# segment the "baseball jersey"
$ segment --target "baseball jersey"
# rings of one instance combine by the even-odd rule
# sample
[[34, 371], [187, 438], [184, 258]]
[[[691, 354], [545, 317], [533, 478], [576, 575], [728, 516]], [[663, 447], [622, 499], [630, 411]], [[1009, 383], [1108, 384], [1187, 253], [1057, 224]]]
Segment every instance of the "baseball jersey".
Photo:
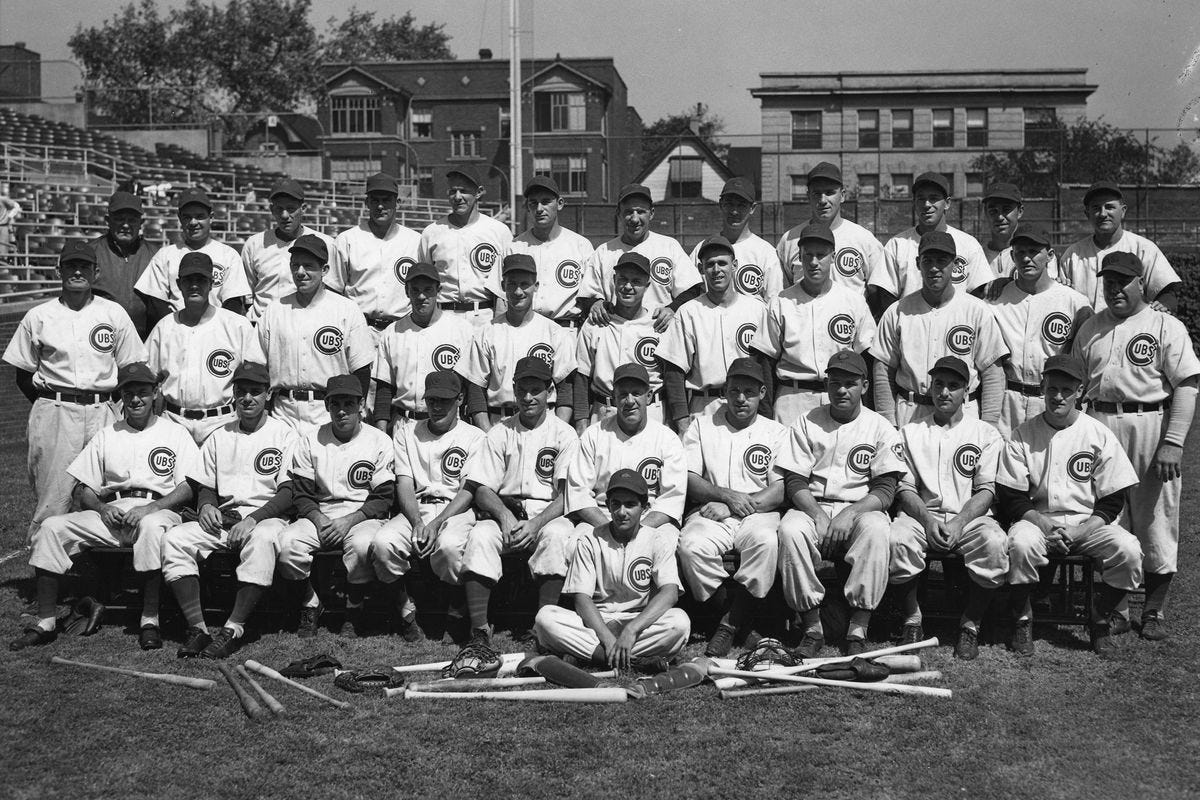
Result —
[[3, 360], [13, 367], [33, 373], [33, 385], [39, 389], [58, 389], [91, 392], [108, 392], [116, 389], [118, 366], [146, 360], [146, 351], [127, 313], [117, 303], [94, 295], [92, 300], [79, 311], [74, 311], [56, 297], [32, 308], [25, 314], [4, 351]]
[[288, 467], [292, 464], [297, 436], [295, 429], [275, 417], [264, 416], [261, 426], [251, 433], [243, 430], [239, 421], [234, 420], [215, 430], [202, 444], [196, 469], [186, 477], [218, 493], [221, 511], [235, 511], [244, 518], [267, 503], [275, 494], [279, 484], [287, 480]]
[[135, 285], [136, 292], [167, 302], [173, 312], [183, 308], [184, 301], [177, 284], [179, 265], [184, 255], [194, 251], [208, 255], [213, 263], [213, 279], [209, 299], [212, 305], [221, 306], [225, 301], [248, 297], [252, 294], [240, 256], [234, 249], [212, 238], [201, 247], [194, 250], [184, 245], [166, 244], [157, 251]]
[[1080, 413], [1074, 423], [1060, 431], [1045, 422], [1044, 415], [1039, 415], [1018, 426], [1002, 451], [996, 478], [998, 484], [1019, 492], [1031, 493], [1037, 511], [1048, 514], [1072, 514], [1091, 515], [1097, 500], [1136, 485], [1139, 478], [1116, 437], [1104, 424], [1089, 416]]
[[1146, 238], [1124, 229], [1119, 238], [1104, 249], [1098, 248], [1090, 235], [1069, 246], [1061, 259], [1059, 280], [1074, 288], [1090, 300], [1094, 310], [1099, 311], [1107, 307], [1103, 294], [1103, 282], [1098, 273], [1104, 257], [1111, 252], [1127, 252], [1137, 255], [1144, 267], [1142, 282], [1146, 298], [1153, 301], [1167, 286], [1182, 280], [1156, 244]]
[[[261, 318], [268, 304], [296, 290], [290, 267], [291, 255], [289, 251], [295, 240], [280, 240], [275, 228], [252, 235], [244, 244], [241, 255], [244, 272], [254, 296], [253, 305], [247, 316], [254, 320]], [[327, 286], [335, 286], [330, 276], [334, 275], [338, 259], [333, 240], [326, 235], [304, 225], [297, 236], [316, 235], [325, 242], [330, 255], [329, 270], [324, 280]]]
[[[898, 298], [921, 291], [923, 281], [919, 265], [918, 250], [921, 234], [913, 227], [893, 237], [884, 246], [884, 268], [873, 273], [868, 280], [869, 285], [878, 287]], [[957, 254], [951, 266], [951, 280], [955, 287], [970, 292], [991, 282], [994, 278], [991, 268], [978, 241], [967, 233], [948, 225], [944, 230], [953, 238]]]
[[793, 424], [776, 458], [776, 468], [807, 478], [813, 495], [818, 501], [853, 503], [867, 496], [871, 479], [896, 473], [902, 478], [907, 473], [899, 433], [884, 417], [866, 407], [860, 408], [857, 418], [843, 424], [832, 418], [828, 406], [810, 410]]
[[580, 538], [563, 586], [563, 593], [590, 595], [600, 613], [636, 612], [647, 607], [652, 588], [673, 585], [682, 589], [676, 559], [678, 535], [673, 528], [640, 527], [635, 536], [627, 542], [618, 542], [609, 531], [609, 525], [598, 526]]
[[461, 227], [452, 226], [448, 216], [429, 224], [420, 235], [417, 260], [433, 264], [441, 278], [438, 302], [479, 302], [492, 299], [487, 283], [490, 273], [500, 264], [501, 256], [508, 248], [512, 240], [511, 232], [505, 225], [489, 216], [479, 213], [474, 220]]
[[289, 294], [268, 306], [257, 327], [259, 343], [266, 356], [273, 389], [285, 388], [302, 389], [324, 388], [329, 378], [371, 365], [375, 359], [374, 344], [362, 313], [352, 301], [322, 287], [307, 307], [301, 306], [295, 293]]
[[571, 331], [536, 313], [532, 313], [518, 326], [511, 325], [505, 316], [498, 317], [476, 332], [467, 351], [454, 368], [466, 381], [485, 387], [489, 406], [496, 406], [514, 402], [513, 371], [518, 360], [527, 356], [537, 356], [551, 365], [554, 383], [565, 381], [575, 369], [575, 344]]
[[847, 348], [860, 353], [872, 346], [876, 333], [876, 324], [861, 292], [836, 283], [832, 284], [828, 292], [818, 296], [810, 295], [799, 282], [769, 300], [750, 348], [778, 361], [776, 373], [779, 378], [798, 380], [823, 380], [825, 367], [833, 353]]
[[579, 441], [574, 429], [548, 410], [536, 428], [525, 428], [518, 414], [504, 419], [488, 431], [474, 455], [467, 463], [467, 480], [491, 488], [501, 497], [549, 501], [553, 499], [557, 482], [562, 479], [566, 460], [563, 456]]
[[[834, 282], [863, 294], [870, 277], [884, 271], [884, 249], [873, 233], [862, 226], [843, 218], [839, 215], [830, 226], [834, 236], [835, 248], [831, 273]], [[810, 222], [805, 222], [785, 232], [777, 246], [777, 254], [786, 276], [786, 282], [790, 284], [798, 267], [800, 254], [799, 239], [800, 235]]]
[[717, 305], [706, 294], [684, 304], [661, 337], [656, 352], [657, 357], [674, 365], [686, 373], [686, 386], [692, 390], [724, 386], [729, 365], [738, 358], [750, 355], [751, 346], [762, 320], [764, 304], [756, 298], [736, 293], [730, 305]]
[[376, 237], [367, 223], [363, 222], [338, 234], [334, 243], [338, 256], [336, 270], [332, 265], [326, 283], [357, 303], [367, 318], [398, 318], [409, 312], [410, 304], [406, 291], [407, 270], [416, 262], [421, 239], [420, 233], [393, 222], [383, 238]]
[[390, 437], [370, 425], [362, 424], [356, 434], [348, 441], [342, 442], [334, 434], [330, 422], [299, 436], [296, 442], [289, 475], [313, 481], [316, 487], [316, 500], [322, 513], [331, 519], [341, 517], [359, 510], [368, 498], [372, 490], [384, 484], [394, 481], [394, 448]]
[[653, 311], [668, 304], [682, 293], [701, 282], [701, 277], [696, 269], [694, 261], [673, 238], [649, 230], [645, 239], [636, 245], [630, 246], [619, 237], [610, 240], [597, 247], [588, 260], [579, 292], [580, 298], [598, 298], [615, 303], [614, 268], [621, 256], [628, 252], [636, 252], [646, 257], [651, 265], [651, 279], [643, 299], [644, 305]]
[[1089, 318], [1081, 327], [1074, 344], [1073, 354], [1086, 364], [1086, 399], [1093, 401], [1119, 402], [1134, 401], [1150, 403], [1166, 400], [1183, 381], [1200, 373], [1200, 366], [1185, 324], [1173, 315], [1147, 307], [1123, 320], [1106, 309]]
[[782, 476], [774, 467], [775, 457], [788, 434], [788, 428], [773, 420], [758, 415], [748, 426], [739, 430], [730, 425], [726, 416], [726, 406], [722, 405], [713, 414], [700, 416], [689, 426], [683, 438], [683, 444], [688, 472], [697, 474], [717, 487], [750, 494], [754, 494], [782, 480]]
[[1089, 307], [1089, 302], [1083, 295], [1059, 283], [1052, 283], [1043, 291], [1033, 294], [1026, 293], [1013, 281], [1005, 286], [1000, 295], [989, 304], [1010, 355], [1004, 364], [1007, 377], [1028, 385], [1040, 385], [1042, 369], [1045, 359], [1053, 355], [1062, 354], [1071, 334], [1074, 322], [1080, 310]]
[[[530, 229], [520, 234], [512, 241], [505, 254], [522, 253], [530, 255], [536, 263], [538, 284], [533, 299], [533, 310], [553, 320], [575, 317], [576, 300], [584, 272], [584, 266], [593, 253], [593, 248], [589, 240], [578, 233], [556, 225], [546, 241], [539, 240]], [[506, 297], [502, 288], [500, 270], [493, 270], [489, 278], [489, 288], [499, 298]]]
[[101, 498], [118, 491], [143, 490], [166, 496], [199, 468], [199, 452], [190, 433], [182, 426], [166, 418], [152, 416], [144, 429], [138, 431], [122, 420], [99, 430], [67, 468], [67, 473], [81, 484], [90, 488]]
[[565, 473], [567, 487], [565, 514], [589, 508], [605, 509], [606, 488], [613, 473], [626, 468], [636, 470], [645, 481], [649, 490], [649, 511], [658, 511], [675, 520], [682, 520], [687, 486], [687, 478], [683, 447], [677, 434], [659, 422], [647, 419], [642, 430], [631, 435], [621, 429], [614, 416], [586, 427], [568, 462]]
[[612, 397], [613, 387], [612, 377], [616, 368], [625, 363], [635, 362], [645, 367], [649, 375], [651, 393], [658, 392], [663, 384], [656, 353], [660, 335], [653, 328], [653, 319], [644, 306], [640, 315], [629, 320], [614, 314], [609, 325], [597, 325], [587, 322], [581, 328], [576, 341], [575, 364], [580, 375], [589, 376], [592, 388], [599, 396]]
[[232, 402], [232, 374], [242, 362], [262, 363], [266, 360], [252, 325], [246, 318], [223, 308], [210, 306], [195, 327], [180, 323], [178, 312], [164, 317], [154, 328], [146, 342], [149, 366], [162, 378], [161, 389], [165, 400], [187, 409], [212, 409]]
[[901, 480], [900, 485], [918, 494], [928, 510], [934, 514], [952, 517], [960, 513], [975, 491], [987, 489], [994, 491], [996, 472], [1004, 442], [995, 427], [976, 418], [966, 416], [945, 426], [938, 424], [931, 415], [902, 426], [899, 432], [907, 473]]
[[[1011, 246], [1005, 248], [999, 251], [992, 250], [985, 244], [983, 248], [985, 258], [988, 262], [993, 280], [999, 278], [1015, 278], [1015, 263]], [[1046, 274], [1055, 280], [1059, 280], [1059, 269], [1057, 256], [1052, 251], [1046, 269]]]
[[951, 287], [952, 297], [938, 308], [931, 307], [920, 292], [906, 296], [888, 308], [881, 319], [870, 353], [878, 360], [896, 369], [896, 382], [904, 389], [919, 394], [927, 394], [930, 383], [929, 369], [943, 356], [958, 356], [966, 363], [970, 372], [968, 392], [974, 392], [979, 385], [979, 372], [1009, 353], [998, 326], [987, 304], [960, 288]]
[[395, 391], [393, 404], [413, 412], [425, 412], [424, 392], [425, 378], [429, 373], [441, 370], [452, 370], [459, 361], [463, 349], [469, 349], [474, 327], [467, 319], [461, 316], [437, 310], [428, 327], [417, 326], [409, 313], [390, 325], [380, 335], [372, 373], [374, 379], [393, 386]]
[[436, 500], [450, 501], [462, 487], [466, 476], [465, 467], [484, 439], [483, 431], [460, 420], [447, 432], [437, 435], [430, 431], [426, 420], [422, 420], [413, 425], [399, 425], [394, 428], [393, 438], [396, 477], [409, 477], [414, 481], [416, 497], [420, 503]]
[[[776, 250], [767, 242], [752, 232], [746, 227], [732, 244], [737, 265], [733, 272], [733, 285], [739, 293], [755, 297], [765, 302], [780, 292], [785, 284], [783, 273]], [[702, 266], [699, 261], [699, 251], [704, 241], [696, 245], [691, 254], [692, 261], [702, 273]]]

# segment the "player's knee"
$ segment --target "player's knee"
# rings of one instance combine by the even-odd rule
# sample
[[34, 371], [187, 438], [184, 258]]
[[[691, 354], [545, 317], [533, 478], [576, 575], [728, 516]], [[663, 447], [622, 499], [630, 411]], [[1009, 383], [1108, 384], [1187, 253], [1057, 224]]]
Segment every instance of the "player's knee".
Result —
[[1121, 536], [1116, 537], [1114, 559], [1121, 564], [1141, 564], [1143, 557], [1143, 552], [1139, 541], [1133, 534], [1123, 531]]

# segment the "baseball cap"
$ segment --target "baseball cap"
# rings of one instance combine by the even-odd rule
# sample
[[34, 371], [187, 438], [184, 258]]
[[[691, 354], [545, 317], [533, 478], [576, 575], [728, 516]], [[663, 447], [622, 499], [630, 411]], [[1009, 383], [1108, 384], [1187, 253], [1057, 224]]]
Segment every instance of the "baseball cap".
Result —
[[699, 260], [703, 261], [706, 252], [713, 250], [722, 250], [732, 254], [734, 253], [733, 245], [729, 240], [722, 235], [718, 234], [709, 237], [702, 242], [697, 252], [697, 256]]
[[798, 241], [802, 242], [806, 240], [817, 240], [825, 242], [831, 245], [837, 245], [831, 228], [826, 222], [820, 221], [813, 221], [805, 225], [798, 238]]
[[449, 180], [455, 176], [459, 176], [466, 179], [477, 188], [484, 186], [475, 169], [467, 165], [462, 165], [450, 169], [446, 171], [446, 176]]
[[262, 364], [244, 361], [239, 364], [232, 377], [234, 383], [241, 381], [251, 382], [269, 386], [270, 384], [268, 367]]
[[537, 272], [536, 261], [527, 253], [510, 253], [503, 258], [502, 265], [501, 274], [506, 275], [513, 272], [525, 272], [530, 273], [536, 276]]
[[864, 377], [868, 376], [867, 366], [861, 355], [850, 350], [841, 350], [831, 356], [826, 367], [827, 372], [835, 370]]
[[1080, 359], [1067, 355], [1054, 355], [1045, 360], [1042, 371], [1043, 375], [1055, 372], [1064, 374], [1077, 380], [1083, 380], [1086, 374], [1085, 365]]
[[918, 251], [919, 256], [929, 251], [934, 251], [946, 253], [952, 256], [957, 256], [955, 244], [953, 238], [948, 232], [934, 230], [926, 233], [921, 236]]
[[725, 183], [720, 196], [733, 195], [741, 198], [751, 203], [756, 202], [756, 193], [754, 185], [750, 179], [743, 177], [735, 177], [730, 179]]
[[328, 262], [328, 249], [324, 240], [315, 234], [306, 234], [296, 238], [289, 249], [289, 253], [304, 252], [308, 253], [316, 257], [324, 264]]
[[923, 173], [915, 179], [912, 185], [912, 190], [915, 194], [916, 188], [922, 184], [930, 184], [938, 188], [948, 198], [951, 194], [950, 186], [946, 178], [943, 174], [931, 171]]
[[79, 240], [70, 240], [65, 243], [60, 253], [59, 262], [60, 266], [71, 262], [85, 262], [94, 265], [98, 262], [94, 250], [84, 242]]
[[540, 379], [547, 383], [551, 383], [553, 378], [550, 365], [543, 359], [537, 356], [525, 356], [516, 362], [513, 377], [514, 381], [527, 377], [532, 377]]
[[425, 389], [424, 393], [426, 397], [453, 399], [459, 396], [462, 391], [462, 383], [458, 374], [450, 370], [439, 370], [427, 374], [425, 380]]
[[143, 213], [143, 207], [142, 200], [138, 197], [128, 192], [122, 191], [117, 191], [110, 198], [108, 204], [108, 210], [109, 214], [121, 211], [136, 211], [139, 215]]
[[196, 187], [189, 187], [180, 193], [177, 199], [177, 209], [181, 209], [190, 204], [197, 204], [202, 206], [211, 211], [213, 207], [212, 201], [204, 190]]
[[960, 377], [964, 380], [970, 380], [970, 373], [967, 364], [961, 359], [955, 356], [943, 356], [937, 360], [928, 372], [931, 375], [935, 372], [943, 370], [952, 372]]
[[556, 181], [547, 176], [535, 176], [526, 183], [524, 190], [523, 195], [528, 196], [534, 189], [543, 189], [552, 193], [557, 197], [561, 197], [561, 192]]
[[1110, 194], [1119, 199], [1123, 199], [1123, 194], [1118, 184], [1111, 181], [1099, 181], [1094, 183], [1088, 188], [1083, 197], [1083, 204], [1086, 206], [1095, 195], [1102, 194]]
[[983, 197], [984, 203], [992, 199], [1007, 200], [1019, 203], [1023, 202], [1021, 190], [1015, 184], [1009, 183], [997, 183], [988, 188]]
[[119, 389], [129, 384], [140, 383], [154, 385], [158, 384], [158, 377], [146, 362], [132, 362], [119, 367], [117, 378], [117, 388]]
[[630, 362], [618, 366], [614, 372], [612, 382], [614, 386], [622, 380], [636, 380], [649, 387], [650, 383], [649, 374], [645, 367], [640, 364]]
[[1111, 252], [1103, 258], [1098, 274], [1111, 273], [1134, 277], [1142, 277], [1144, 270], [1143, 264], [1136, 254], [1127, 252]]
[[441, 281], [440, 277], [436, 269], [431, 263], [425, 262], [417, 262], [408, 269], [405, 279], [405, 283], [411, 283], [417, 278], [426, 278], [435, 281], [440, 285]]
[[755, 380], [761, 384], [765, 384], [763, 372], [760, 365], [755, 359], [747, 357], [740, 357], [731, 362], [727, 370], [727, 380], [736, 376], [741, 376], [750, 378]]
[[328, 379], [325, 391], [325, 397], [345, 396], [361, 398], [363, 394], [360, 381], [356, 376], [349, 374], [340, 374]]
[[299, 201], [305, 201], [305, 196], [303, 188], [297, 181], [290, 179], [284, 179], [277, 182], [271, 187], [268, 198], [272, 199], [278, 196], [283, 196], [290, 197]]
[[651, 266], [649, 261], [644, 255], [634, 252], [626, 252], [620, 256], [614, 268], [614, 271], [623, 266], [632, 267], [639, 270], [648, 275], [651, 275]]
[[1047, 247], [1052, 244], [1049, 234], [1043, 228], [1025, 227], [1019, 227], [1010, 240], [1014, 243], [1019, 240], [1029, 241], [1042, 246]]
[[380, 192], [394, 195], [398, 195], [398, 186], [395, 178], [388, 174], [380, 172], [368, 177], [366, 181], [365, 193]]
[[646, 186], [639, 184], [626, 184], [620, 188], [617, 198], [617, 205], [629, 197], [637, 196], [644, 197], [653, 204], [653, 197], [650, 191]]
[[839, 185], [844, 185], [841, 171], [839, 167], [827, 161], [821, 161], [807, 172], [807, 182], [811, 183], [815, 180], [823, 179], [835, 182]]
[[204, 275], [211, 279], [213, 275], [213, 262], [210, 256], [205, 253], [193, 251], [185, 254], [181, 259], [178, 270], [178, 276], [181, 278], [186, 276], [195, 274]]
[[645, 481], [637, 471], [627, 468], [622, 468], [613, 473], [610, 478], [606, 490], [606, 495], [610, 495], [616, 490], [626, 490], [643, 499], [648, 498], [648, 487]]

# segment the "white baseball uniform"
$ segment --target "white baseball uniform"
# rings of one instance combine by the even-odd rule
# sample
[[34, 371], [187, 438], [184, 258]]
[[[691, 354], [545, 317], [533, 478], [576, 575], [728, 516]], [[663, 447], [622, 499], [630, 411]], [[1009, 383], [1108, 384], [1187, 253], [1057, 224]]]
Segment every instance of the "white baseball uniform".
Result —
[[701, 277], [696, 269], [694, 261], [673, 238], [649, 230], [643, 241], [633, 246], [627, 244], [619, 237], [609, 240], [595, 249], [585, 266], [584, 278], [579, 290], [579, 298], [596, 298], [615, 303], [614, 270], [617, 262], [624, 253], [635, 252], [645, 256], [651, 265], [651, 280], [644, 296], [643, 303], [652, 313], [659, 308], [669, 305], [674, 298], [701, 282]]
[[1091, 236], [1081, 239], [1068, 247], [1061, 260], [1059, 279], [1088, 298], [1096, 312], [1107, 308], [1103, 293], [1103, 281], [1098, 274], [1104, 257], [1112, 252], [1126, 252], [1135, 254], [1143, 264], [1144, 270], [1142, 281], [1146, 298], [1153, 301], [1167, 286], [1183, 281], [1155, 243], [1144, 237], [1124, 229], [1119, 238], [1104, 249], [1098, 248]]
[[514, 327], [503, 314], [476, 330], [468, 349], [453, 368], [465, 380], [485, 388], [489, 408], [497, 410], [514, 406], [513, 372], [518, 361], [523, 357], [534, 356], [543, 359], [551, 366], [553, 379], [556, 384], [566, 380], [575, 369], [575, 337], [571, 331], [558, 325], [540, 314], [530, 313], [520, 325]]
[[[435, 221], [423, 230], [420, 237], [417, 260], [433, 264], [441, 279], [438, 301], [442, 303], [483, 303], [495, 300], [488, 288], [488, 280], [491, 272], [500, 267], [502, 256], [509, 248], [513, 236], [506, 225], [480, 212], [474, 220], [461, 227], [451, 225], [448, 216]], [[478, 309], [474, 312], [462, 312], [477, 324], [483, 324], [491, 318], [491, 311]]]
[[422, 234], [394, 222], [382, 238], [375, 235], [365, 221], [354, 227], [343, 231], [337, 235], [335, 242], [338, 259], [336, 271], [332, 266], [326, 280], [329, 285], [357, 303], [368, 320], [386, 320], [400, 318], [409, 312], [410, 304], [406, 291], [406, 281], [408, 270], [417, 260]]
[[[245, 242], [240, 256], [246, 277], [254, 297], [253, 304], [246, 316], [253, 321], [262, 317], [269, 304], [296, 290], [290, 267], [291, 258], [290, 249], [296, 239], [282, 241], [273, 228], [254, 234]], [[338, 265], [338, 254], [330, 237], [314, 229], [303, 226], [296, 238], [306, 235], [314, 235], [323, 240], [329, 252], [330, 264], [324, 282], [329, 286], [334, 286], [333, 276]]]
[[613, 314], [608, 325], [596, 325], [588, 321], [581, 327], [576, 341], [575, 366], [580, 375], [588, 377], [591, 388], [598, 398], [592, 412], [592, 422], [611, 415], [615, 409], [612, 404], [613, 384], [612, 377], [617, 367], [627, 363], [637, 363], [646, 368], [650, 381], [650, 395], [646, 411], [651, 419], [662, 422], [664, 417], [661, 396], [662, 378], [656, 353], [660, 334], [654, 330], [652, 317], [643, 305], [643, 312], [632, 320]]
[[[884, 249], [872, 232], [857, 223], [844, 219], [839, 215], [830, 226], [834, 236], [835, 246], [832, 276], [835, 283], [848, 288], [860, 294], [864, 294], [869, 278], [884, 271]], [[812, 221], [807, 221], [786, 231], [776, 248], [785, 276], [785, 283], [790, 285], [799, 264], [800, 246], [800, 234]]]
[[[732, 244], [737, 265], [733, 272], [733, 285], [739, 293], [755, 297], [764, 302], [779, 293], [785, 285], [785, 281], [778, 254], [770, 244], [755, 234], [747, 226]], [[704, 242], [696, 244], [691, 254], [691, 258], [702, 275], [702, 266], [699, 260], [699, 251]]]
[[167, 244], [158, 250], [134, 286], [137, 292], [166, 302], [173, 311], [181, 310], [185, 304], [177, 283], [180, 262], [185, 255], [192, 252], [199, 252], [208, 255], [213, 263], [213, 277], [209, 300], [212, 305], [221, 306], [225, 301], [250, 297], [252, 293], [241, 258], [234, 248], [210, 238], [201, 248], [193, 248], [177, 244]]
[[565, 512], [569, 514], [586, 509], [598, 509], [607, 516], [606, 501], [606, 488], [613, 473], [626, 468], [635, 470], [643, 477], [649, 490], [649, 512], [659, 512], [678, 522], [683, 518], [687, 484], [686, 466], [683, 447], [677, 434], [661, 423], [647, 420], [642, 430], [631, 435], [624, 432], [614, 417], [590, 425], [586, 428], [569, 458], [564, 475], [566, 482], [566, 497]]
[[470, 350], [470, 342], [476, 330], [464, 317], [437, 309], [428, 326], [420, 327], [409, 313], [387, 327], [380, 336], [372, 373], [374, 379], [392, 386], [394, 390], [393, 408], [407, 416], [424, 416], [427, 412], [424, 397], [425, 380], [428, 374], [442, 370], [453, 370], [458, 363], [463, 352]]
[[[868, 280], [868, 285], [877, 287], [899, 298], [919, 292], [923, 283], [919, 263], [918, 251], [921, 235], [913, 226], [891, 238], [884, 246], [884, 268], [873, 273]], [[967, 233], [951, 226], [946, 226], [945, 231], [953, 238], [957, 255], [952, 263], [951, 280], [955, 287], [969, 293], [995, 279], [979, 242]]]
[[[594, 250], [589, 239], [557, 224], [546, 241], [539, 240], [529, 229], [513, 239], [505, 254], [522, 253], [530, 255], [536, 263], [538, 284], [533, 301], [533, 310], [555, 321], [577, 319], [576, 300], [584, 273], [584, 267]], [[489, 277], [489, 288], [502, 301], [505, 296], [501, 283], [500, 270], [493, 270]]]

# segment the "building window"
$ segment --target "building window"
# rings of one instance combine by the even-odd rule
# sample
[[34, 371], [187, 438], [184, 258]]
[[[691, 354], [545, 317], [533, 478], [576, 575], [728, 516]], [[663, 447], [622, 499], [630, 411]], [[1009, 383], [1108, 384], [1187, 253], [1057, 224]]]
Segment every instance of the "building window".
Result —
[[874, 198], [878, 196], [879, 192], [879, 175], [870, 173], [859, 173], [857, 177], [858, 183], [858, 193], [861, 197], [868, 198]]
[[932, 116], [932, 128], [933, 138], [932, 147], [937, 148], [954, 148], [954, 134], [953, 109], [933, 109]]
[[913, 173], [891, 173], [891, 183], [892, 187], [891, 192], [892, 197], [902, 198], [906, 198], [910, 196], [911, 188], [913, 177]]
[[535, 95], [535, 130], [539, 132], [564, 131], [580, 131], [586, 129], [586, 111], [585, 96], [583, 92], [542, 92]]
[[820, 111], [792, 111], [792, 150], [820, 150], [822, 146], [822, 123]]
[[913, 148], [913, 111], [909, 109], [893, 109], [892, 114], [892, 148], [897, 149]]
[[796, 201], [803, 201], [807, 199], [808, 190], [807, 183], [807, 177], [804, 175], [791, 175], [791, 200]]
[[988, 133], [989, 124], [987, 108], [968, 108], [966, 112], [967, 132], [967, 147], [985, 147], [989, 146]]
[[330, 98], [331, 120], [331, 129], [333, 134], [349, 134], [380, 133], [381, 125], [378, 96], [372, 95], [340, 96], [335, 95]]
[[429, 198], [434, 197], [434, 181], [433, 170], [428, 168], [421, 168], [416, 172], [417, 190], [418, 197]]
[[879, 112], [875, 110], [859, 110], [858, 115], [858, 147], [866, 149], [877, 149], [880, 143], [879, 134]]
[[702, 172], [703, 158], [691, 156], [674, 156], [669, 159], [669, 178], [667, 194], [667, 199], [688, 198], [702, 197]]
[[427, 110], [423, 111], [412, 110], [412, 138], [419, 139], [427, 139], [432, 137], [432, 112]]
[[480, 135], [478, 131], [451, 131], [451, 158], [474, 158], [479, 156]]
[[983, 195], [985, 189], [984, 184], [984, 177], [983, 173], [975, 172], [967, 172], [965, 176], [966, 178], [966, 197], [979, 197]]
[[1024, 124], [1025, 148], [1054, 148], [1058, 146], [1058, 123], [1055, 108], [1024, 108]]
[[509, 139], [511, 136], [511, 114], [507, 111], [503, 110], [499, 112], [499, 121], [500, 139], [505, 140]]
[[330, 178], [334, 181], [362, 183], [369, 175], [382, 171], [382, 161], [377, 158], [330, 158]]
[[566, 195], [587, 195], [587, 156], [564, 156], [538, 156], [534, 158], [534, 175], [552, 178]]

